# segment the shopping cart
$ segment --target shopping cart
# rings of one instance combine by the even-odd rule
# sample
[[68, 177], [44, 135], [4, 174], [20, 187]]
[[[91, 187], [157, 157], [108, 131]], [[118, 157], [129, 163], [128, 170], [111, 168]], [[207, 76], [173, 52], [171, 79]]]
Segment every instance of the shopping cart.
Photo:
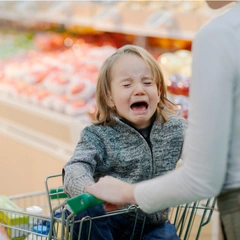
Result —
[[[109, 217], [121, 214], [129, 214], [134, 217], [136, 223], [137, 223], [140, 210], [137, 205], [132, 205], [125, 209], [108, 212], [104, 215], [93, 217], [86, 216], [80, 220], [75, 220], [75, 217], [78, 213], [87, 208], [103, 202], [88, 194], [80, 195], [74, 198], [70, 198], [65, 194], [61, 185], [62, 179], [61, 173], [56, 175], [48, 176], [45, 181], [46, 187], [46, 191], [27, 194], [10, 197], [9, 200], [15, 205], [16, 209], [7, 208], [9, 207], [0, 208], [0, 225], [4, 228], [9, 239], [20, 240], [70, 240], [73, 236], [73, 230], [74, 224], [79, 224], [79, 240], [80, 238], [84, 223], [88, 222], [88, 239], [91, 239], [91, 233], [92, 223], [98, 219]], [[171, 209], [169, 217], [170, 221], [176, 226], [177, 232], [182, 240], [187, 240], [200, 239], [201, 229], [210, 222], [217, 201], [213, 198], [205, 201], [182, 205]], [[26, 211], [29, 206], [39, 206], [42, 210], [42, 214], [33, 214]], [[141, 239], [145, 224], [145, 218], [142, 221], [142, 228], [139, 239]], [[131, 239], [133, 239], [135, 234], [135, 223], [132, 230], [132, 235]], [[66, 215], [66, 211], [72, 212], [70, 214]], [[192, 234], [192, 229], [198, 230]], [[0, 240], [5, 240], [4, 238], [2, 239], [0, 234]]]

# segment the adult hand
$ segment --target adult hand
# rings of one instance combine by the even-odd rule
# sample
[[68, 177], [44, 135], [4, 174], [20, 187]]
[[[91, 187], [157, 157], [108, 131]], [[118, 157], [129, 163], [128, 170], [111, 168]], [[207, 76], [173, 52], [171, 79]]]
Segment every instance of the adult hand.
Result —
[[105, 210], [108, 211], [115, 210], [125, 205], [130, 204], [136, 204], [136, 202], [134, 198], [134, 191], [135, 185], [124, 182], [110, 176], [105, 176], [107, 177], [100, 178], [98, 182], [90, 186], [86, 186], [84, 190], [85, 192], [89, 193], [102, 200], [105, 202]]

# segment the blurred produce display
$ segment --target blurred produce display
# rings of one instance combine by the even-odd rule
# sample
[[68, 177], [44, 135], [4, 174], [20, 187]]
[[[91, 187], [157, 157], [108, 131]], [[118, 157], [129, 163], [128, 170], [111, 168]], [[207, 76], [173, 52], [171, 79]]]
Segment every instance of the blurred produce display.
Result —
[[173, 102], [179, 105], [180, 113], [187, 118], [188, 114], [188, 95], [191, 78], [191, 50], [192, 38], [199, 27], [208, 20], [211, 13], [203, 1], [138, 1], [130, 0], [128, 1], [6, 1], [0, 2], [0, 93], [12, 99], [73, 116], [77, 116], [87, 112], [93, 119], [96, 108], [94, 95], [98, 71], [103, 61], [118, 48], [126, 44], [136, 44], [145, 47], [158, 61], [163, 72], [167, 85], [168, 93]]
[[[23, 101], [69, 115], [74, 116], [87, 112], [90, 107], [94, 104], [94, 100], [95, 86], [100, 65], [111, 54], [116, 50], [116, 46], [111, 46], [105, 36], [99, 37], [98, 45], [101, 41], [102, 46], [98, 46], [85, 41], [92, 37], [67, 37], [54, 33], [38, 33], [33, 38], [32, 44], [36, 47], [32, 49], [20, 54], [15, 53], [14, 57], [2, 61], [0, 79], [0, 93], [4, 94], [9, 97], [19, 101]], [[118, 39], [114, 41], [117, 43]]]
[[0, 61], [5, 58], [19, 54], [24, 52], [33, 48], [33, 43], [32, 39], [33, 35], [30, 33], [18, 33], [10, 31], [3, 31], [1, 32], [0, 33]]
[[158, 59], [158, 61], [164, 73], [165, 79], [167, 83], [167, 88], [170, 98], [173, 102], [179, 106], [180, 113], [186, 118], [188, 117], [188, 111], [189, 103], [188, 98], [191, 79], [191, 68], [192, 56], [190, 50], [178, 50], [172, 53], [165, 53], [161, 55]]
[[[18, 31], [5, 34], [0, 43], [3, 54], [1, 54], [0, 77], [0, 92], [13, 99], [22, 101], [65, 114], [75, 116], [88, 112], [92, 119], [96, 110], [94, 95], [98, 71], [103, 61], [118, 48], [126, 44], [130, 44], [134, 43], [134, 37], [130, 35], [126, 35], [117, 33], [107, 33], [95, 32], [91, 34], [71, 34], [66, 31], [60, 33], [56, 31], [27, 31], [25, 30], [19, 33]], [[174, 51], [178, 49], [174, 43], [180, 40], [169, 40], [166, 46], [167, 39], [158, 39], [159, 46], [156, 51], [155, 45], [148, 44], [148, 49], [158, 60], [167, 82], [168, 90], [170, 97], [175, 103], [179, 105], [181, 114], [187, 118], [188, 102], [188, 95], [191, 73], [190, 69], [191, 59], [191, 54], [190, 50], [182, 50], [181, 47], [190, 48], [190, 43], [181, 41], [180, 50]]]

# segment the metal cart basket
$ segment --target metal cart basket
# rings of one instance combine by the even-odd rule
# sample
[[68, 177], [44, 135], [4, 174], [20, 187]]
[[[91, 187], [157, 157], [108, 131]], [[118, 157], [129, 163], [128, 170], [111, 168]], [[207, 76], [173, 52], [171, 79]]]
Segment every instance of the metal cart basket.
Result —
[[[79, 234], [78, 239], [82, 239], [81, 234], [83, 223], [88, 222], [88, 239], [91, 239], [91, 227], [93, 222], [97, 219], [114, 216], [120, 214], [130, 214], [135, 216], [135, 223], [137, 222], [139, 210], [138, 206], [132, 205], [125, 209], [109, 212], [104, 215], [93, 217], [85, 217], [80, 220], [75, 220], [76, 215], [83, 210], [97, 204], [101, 204], [103, 202], [88, 194], [84, 194], [80, 195], [75, 198], [69, 198], [63, 191], [61, 184], [61, 174], [49, 176], [45, 180], [46, 191], [30, 193], [7, 198], [2, 196], [0, 201], [6, 201], [6, 206], [0, 208], [0, 225], [5, 231], [6, 238], [0, 236], [0, 240], [10, 239], [19, 240], [67, 240], [73, 238], [73, 230], [74, 224], [79, 224]], [[197, 202], [189, 204], [185, 204], [171, 209], [169, 216], [169, 220], [176, 226], [177, 233], [182, 240], [195, 240], [200, 239], [202, 228], [210, 222], [216, 202], [214, 198], [201, 202]], [[35, 214], [27, 212], [28, 206], [38, 206], [42, 210], [41, 214]], [[132, 240], [135, 234], [135, 227], [132, 228]], [[145, 221], [143, 218], [142, 223], [142, 233], [145, 225]], [[67, 209], [72, 213], [67, 216], [66, 213]], [[191, 233], [194, 228], [194, 234]], [[141, 233], [139, 238], [141, 240]]]

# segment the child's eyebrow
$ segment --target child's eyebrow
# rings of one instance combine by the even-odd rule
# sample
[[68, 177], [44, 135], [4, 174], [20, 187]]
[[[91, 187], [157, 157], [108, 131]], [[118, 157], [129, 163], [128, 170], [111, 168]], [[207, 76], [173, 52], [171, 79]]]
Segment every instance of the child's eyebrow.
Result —
[[149, 75], [144, 75], [144, 77], [143, 75], [141, 79], [143, 80], [148, 79], [152, 79], [153, 81], [153, 76]]
[[132, 81], [134, 80], [130, 77], [128, 77], [121, 79], [120, 83], [121, 82], [128, 81]]

